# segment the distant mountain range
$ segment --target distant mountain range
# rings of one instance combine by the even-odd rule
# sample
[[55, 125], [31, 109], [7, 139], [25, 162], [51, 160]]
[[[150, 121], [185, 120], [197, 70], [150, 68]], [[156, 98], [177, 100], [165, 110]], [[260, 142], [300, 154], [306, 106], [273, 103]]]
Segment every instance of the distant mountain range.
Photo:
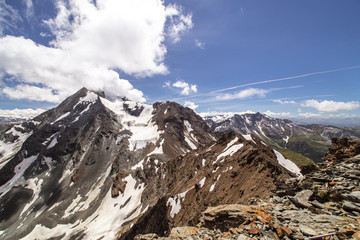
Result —
[[[311, 159], [316, 162], [320, 162], [331, 145], [331, 138], [349, 137], [352, 138], [360, 138], [360, 128], [342, 128], [317, 124], [301, 125], [286, 119], [276, 119], [260, 113], [248, 113], [240, 115], [220, 115], [203, 117], [212, 130], [224, 133], [234, 131], [243, 134], [253, 134], [280, 151], [288, 157], [293, 160], [299, 159], [301, 161], [305, 160], [293, 153], [297, 153]], [[299, 161], [297, 163], [302, 164]]]
[[350, 127], [351, 128], [360, 128], [360, 118], [358, 117], [332, 117], [326, 118], [314, 117], [310, 117], [308, 118], [290, 118], [290, 120], [299, 124], [310, 124], [329, 125], [344, 128]]
[[28, 119], [21, 118], [5, 117], [0, 116], [0, 124], [18, 123], [21, 123], [27, 120]]

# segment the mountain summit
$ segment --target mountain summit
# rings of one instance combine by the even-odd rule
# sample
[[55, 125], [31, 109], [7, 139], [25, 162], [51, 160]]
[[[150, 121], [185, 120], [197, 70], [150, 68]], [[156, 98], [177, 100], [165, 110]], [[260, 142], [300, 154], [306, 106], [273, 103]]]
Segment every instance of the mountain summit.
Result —
[[151, 106], [130, 101], [125, 98], [120, 101], [114, 102], [107, 100], [103, 94], [90, 91], [83, 88], [56, 107], [36, 117], [31, 121], [1, 129], [0, 148], [0, 238], [5, 239], [130, 239], [138, 233], [155, 232], [162, 235], [173, 226], [193, 222], [205, 206], [223, 203], [237, 203], [252, 197], [265, 197], [271, 194], [275, 185], [291, 176], [301, 175], [299, 168], [263, 142], [255, 136], [230, 133], [219, 138], [219, 134], [213, 132], [203, 119], [192, 110], [173, 102], [156, 103]]

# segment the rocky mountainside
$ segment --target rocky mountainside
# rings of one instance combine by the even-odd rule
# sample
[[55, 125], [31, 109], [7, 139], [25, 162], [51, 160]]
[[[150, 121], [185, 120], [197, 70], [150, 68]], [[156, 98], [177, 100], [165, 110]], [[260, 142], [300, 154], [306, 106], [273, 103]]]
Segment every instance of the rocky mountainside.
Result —
[[157, 103], [152, 106], [126, 101], [110, 102], [101, 94], [82, 89], [58, 106], [38, 116], [31, 121], [1, 129], [0, 146], [0, 238], [5, 239], [115, 239], [125, 232], [145, 213], [155, 205], [160, 197], [167, 193], [167, 184], [163, 180], [167, 174], [166, 164], [171, 159], [195, 148], [215, 142], [216, 137], [199, 116], [191, 110], [174, 103]]
[[155, 103], [153, 106], [129, 101], [125, 98], [120, 101], [110, 102], [104, 94], [81, 89], [58, 106], [38, 116], [31, 121], [16, 125], [4, 125], [0, 130], [0, 239], [131, 239], [138, 234], [154, 232], [161, 235], [167, 234], [171, 227], [194, 224], [206, 207], [221, 204], [244, 203], [251, 197], [265, 198], [273, 193], [278, 185], [291, 177], [301, 176], [299, 168], [254, 135], [245, 135], [230, 133], [220, 137], [210, 129], [203, 119], [189, 109], [172, 102]]
[[300, 169], [292, 162], [283, 158], [278, 152], [274, 152], [272, 148], [264, 144], [257, 137], [248, 135], [244, 136], [232, 132], [222, 136], [216, 143], [201, 147], [176, 158], [167, 165], [168, 172], [165, 180], [168, 184], [168, 193], [161, 198], [153, 210], [144, 215], [140, 220], [123, 238], [132, 239], [138, 233], [155, 233], [162, 235], [167, 233], [172, 226], [196, 225], [201, 214], [208, 206], [215, 206], [221, 204], [242, 203], [253, 197], [264, 198], [271, 195], [276, 189], [276, 185], [293, 176], [301, 176]]
[[212, 130], [219, 132], [227, 132], [234, 131], [243, 134], [254, 134], [265, 142], [276, 148], [289, 158], [296, 161], [297, 156], [292, 153], [293, 152], [300, 154], [317, 162], [321, 162], [328, 149], [331, 145], [331, 138], [340, 138], [345, 137], [356, 138], [360, 138], [360, 133], [354, 129], [344, 128], [314, 124], [310, 125], [299, 125], [289, 120], [283, 119], [275, 119], [260, 113], [251, 114], [247, 113], [242, 115], [220, 116], [204, 117], [205, 120]]
[[333, 145], [319, 169], [313, 173], [305, 175], [301, 178], [289, 178], [277, 186], [276, 194], [266, 199], [253, 198], [249, 200], [249, 204], [232, 204], [220, 205], [208, 208], [199, 216], [197, 225], [177, 227], [171, 229], [168, 237], [160, 237], [155, 234], [138, 235], [135, 239], [139, 240], [162, 239], [239, 239], [243, 240], [258, 239], [360, 239], [360, 154], [360, 140], [333, 139]]

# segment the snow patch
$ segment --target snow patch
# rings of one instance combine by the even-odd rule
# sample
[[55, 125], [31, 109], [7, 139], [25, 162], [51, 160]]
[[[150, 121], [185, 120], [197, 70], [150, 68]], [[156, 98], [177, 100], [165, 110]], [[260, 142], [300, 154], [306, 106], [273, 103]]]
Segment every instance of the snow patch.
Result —
[[301, 171], [297, 165], [290, 160], [285, 158], [281, 153], [275, 150], [274, 151], [277, 157], [278, 163], [284, 167], [291, 172], [295, 173], [298, 176], [304, 176], [301, 173]]
[[48, 144], [47, 149], [49, 149], [53, 147], [58, 143], [57, 138], [56, 136], [55, 138], [53, 138], [49, 145]]
[[10, 190], [15, 184], [23, 175], [24, 173], [37, 158], [39, 156], [37, 155], [23, 159], [19, 164], [15, 166], [14, 171], [15, 175], [6, 183], [0, 187], [0, 191], [1, 195], [0, 196]]
[[239, 140], [237, 137], [231, 141], [220, 155], [219, 154], [217, 158], [214, 162], [214, 163], [221, 159], [222, 158], [227, 156], [231, 156], [243, 147], [244, 144], [238, 143], [240, 144], [234, 144]]
[[33, 191], [33, 193], [32, 198], [30, 202], [26, 204], [20, 215], [21, 218], [25, 212], [29, 209], [38, 198], [41, 191], [41, 185], [43, 181], [43, 179], [33, 178], [34, 179], [29, 179], [27, 182], [27, 186], [25, 187]]
[[175, 215], [178, 214], [181, 209], [181, 203], [184, 199], [188, 191], [195, 187], [191, 187], [190, 189], [186, 190], [186, 191], [169, 198], [166, 205], [171, 207], [170, 215], [173, 219]]
[[209, 191], [210, 192], [212, 192], [214, 190], [215, 186], [221, 175], [222, 174], [219, 174], [215, 182], [210, 186]]
[[250, 134], [245, 134], [247, 135], [242, 135], [247, 141], [251, 141], [256, 144], [256, 143], [252, 138]]
[[193, 148], [193, 150], [197, 148], [195, 144], [186, 136], [184, 136], [184, 138], [185, 142], [189, 145], [192, 150]]
[[52, 123], [53, 125], [56, 121], [57, 122], [65, 118], [70, 115], [70, 112], [67, 112], [61, 116]]
[[[138, 117], [130, 115], [125, 111], [123, 106], [124, 102], [122, 101], [110, 102], [108, 99], [100, 98], [105, 107], [106, 107], [118, 115], [121, 122], [125, 129], [126, 129], [133, 133], [129, 139], [129, 147], [131, 151], [142, 149], [146, 147], [149, 142], [155, 144], [158, 140], [163, 132], [158, 130], [158, 126], [152, 121], [153, 113], [152, 115], [153, 110], [154, 110], [152, 106], [144, 104], [140, 105], [144, 108], [141, 113]], [[131, 102], [126, 102], [127, 105]], [[137, 105], [139, 104], [133, 103]]]
[[84, 104], [89, 103], [89, 105], [93, 104], [94, 103], [98, 100], [99, 96], [96, 93], [88, 91], [86, 96], [80, 98], [78, 102], [73, 108], [74, 109], [80, 104]]
[[206, 178], [207, 177], [205, 177], [201, 179], [198, 184], [199, 184], [200, 188], [202, 188], [205, 182]]
[[156, 154], [164, 154], [163, 149], [163, 145], [165, 140], [163, 139], [162, 139], [158, 147], [157, 147], [150, 153], [147, 155]]
[[141, 160], [141, 161], [136, 164], [132, 167], [131, 166], [131, 170], [136, 170], [137, 168], [141, 168], [143, 170], [144, 159]]
[[18, 136], [18, 138], [13, 142], [5, 142], [1, 140], [0, 141], [0, 169], [7, 164], [16, 153], [20, 150], [23, 143], [32, 133], [32, 132], [27, 133], [23, 133], [14, 129], [21, 125], [16, 125], [10, 129], [5, 133], [7, 134], [11, 134], [14, 136]]
[[204, 167], [206, 163], [206, 160], [204, 159], [202, 159], [202, 167]]

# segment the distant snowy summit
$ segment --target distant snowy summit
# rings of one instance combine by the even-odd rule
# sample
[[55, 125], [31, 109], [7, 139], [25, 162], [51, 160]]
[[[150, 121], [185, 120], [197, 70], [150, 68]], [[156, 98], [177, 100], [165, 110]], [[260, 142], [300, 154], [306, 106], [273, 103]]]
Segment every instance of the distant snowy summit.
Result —
[[260, 113], [243, 113], [245, 114], [222, 115], [204, 116], [203, 118], [213, 131], [224, 133], [234, 131], [245, 135], [248, 134], [253, 134], [261, 139], [268, 144], [278, 149], [281, 149], [289, 155], [293, 155], [293, 153], [289, 153], [289, 151], [302, 155], [315, 161], [320, 163], [331, 145], [331, 139], [335, 137], [341, 137], [360, 138], [360, 133], [359, 129], [353, 128], [341, 128], [317, 124], [305, 125], [301, 125], [286, 119], [276, 119]]

